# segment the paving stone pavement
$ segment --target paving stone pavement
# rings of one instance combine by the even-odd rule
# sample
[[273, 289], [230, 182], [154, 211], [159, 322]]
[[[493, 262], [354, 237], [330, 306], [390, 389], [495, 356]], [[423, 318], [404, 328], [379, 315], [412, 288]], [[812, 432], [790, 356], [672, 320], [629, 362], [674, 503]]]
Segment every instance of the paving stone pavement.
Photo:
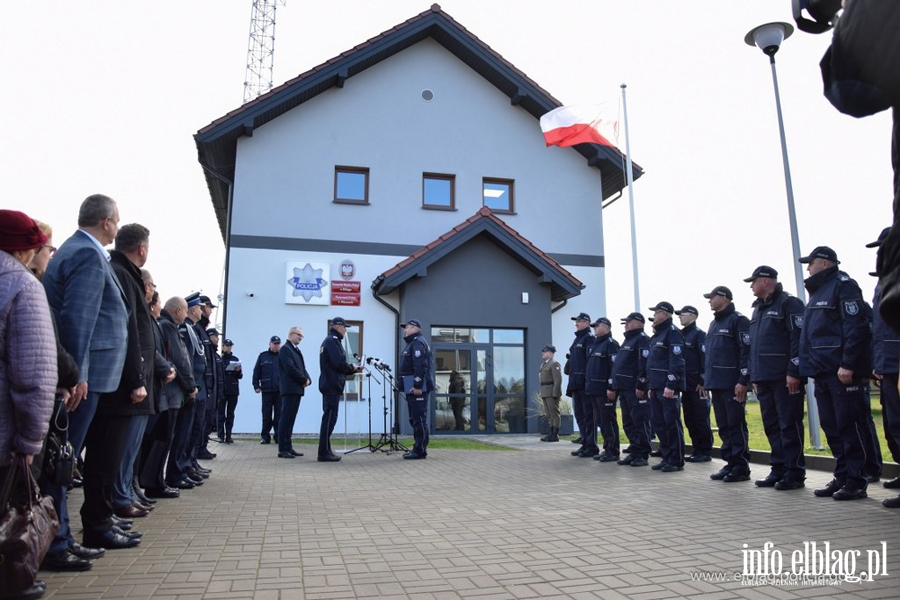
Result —
[[[870, 486], [870, 498], [846, 503], [813, 497], [812, 488], [830, 480], [828, 473], [810, 472], [807, 489], [789, 492], [755, 488], [752, 482], [725, 484], [707, 478], [723, 463], [688, 464], [683, 472], [665, 473], [570, 457], [571, 443], [541, 444], [535, 436], [492, 436], [519, 449], [515, 451], [433, 450], [425, 461], [402, 461], [400, 453], [356, 452], [337, 463], [315, 463], [315, 446], [296, 445], [307, 455], [294, 461], [275, 458], [275, 446], [262, 446], [250, 440], [215, 447], [217, 459], [204, 463], [215, 471], [205, 485], [174, 500], [160, 500], [151, 516], [135, 522], [144, 533], [143, 544], [133, 549], [110, 551], [87, 573], [40, 573], [49, 588], [45, 598], [83, 600], [102, 598], [155, 599], [247, 599], [270, 600], [343, 598], [484, 599], [551, 598], [654, 599], [684, 597], [711, 599], [746, 598], [897, 598], [900, 594], [900, 510], [883, 509], [880, 501], [895, 494], [877, 484]], [[791, 553], [810, 541], [848, 557], [859, 550], [855, 572], [866, 571], [868, 551], [886, 551], [886, 565], [873, 580], [832, 585], [744, 584], [734, 576], [743, 572], [744, 550], [763, 551], [766, 541], [773, 544], [763, 564], [774, 569], [780, 552], [783, 572], [791, 572]], [[83, 496], [75, 489], [69, 500], [74, 522]], [[754, 475], [763, 477], [768, 470], [756, 465]]]

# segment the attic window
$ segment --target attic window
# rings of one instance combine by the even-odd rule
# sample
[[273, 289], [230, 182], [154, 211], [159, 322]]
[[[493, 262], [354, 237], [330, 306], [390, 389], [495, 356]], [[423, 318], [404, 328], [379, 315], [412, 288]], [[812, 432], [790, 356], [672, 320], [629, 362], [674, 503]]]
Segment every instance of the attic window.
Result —
[[368, 194], [369, 168], [355, 167], [335, 166], [334, 203], [369, 204]]
[[483, 178], [483, 205], [491, 209], [493, 212], [513, 214], [515, 209], [514, 198], [514, 181], [507, 179]]

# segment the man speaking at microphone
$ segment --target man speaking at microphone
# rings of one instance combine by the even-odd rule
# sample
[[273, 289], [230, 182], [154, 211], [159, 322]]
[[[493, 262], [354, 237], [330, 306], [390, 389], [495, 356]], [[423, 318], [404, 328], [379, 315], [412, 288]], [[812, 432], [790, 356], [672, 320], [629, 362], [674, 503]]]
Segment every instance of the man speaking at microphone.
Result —
[[340, 398], [344, 391], [346, 376], [362, 371], [362, 366], [355, 367], [347, 362], [342, 342], [349, 324], [341, 317], [335, 317], [331, 322], [329, 333], [321, 344], [319, 358], [320, 366], [319, 389], [323, 399], [323, 414], [320, 428], [318, 452], [318, 462], [336, 462], [341, 460], [331, 449], [330, 439], [336, 423], [338, 415]]

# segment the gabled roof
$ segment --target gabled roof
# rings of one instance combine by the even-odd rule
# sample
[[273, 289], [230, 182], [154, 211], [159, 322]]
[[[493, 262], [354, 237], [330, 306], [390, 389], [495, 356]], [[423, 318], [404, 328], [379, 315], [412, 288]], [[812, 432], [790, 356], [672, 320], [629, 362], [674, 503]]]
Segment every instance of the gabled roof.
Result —
[[[558, 107], [561, 103], [434, 4], [430, 9], [288, 81], [205, 126], [194, 137], [217, 217], [224, 237], [227, 220], [229, 183], [234, 181], [237, 139], [243, 136], [252, 136], [253, 130], [333, 87], [342, 87], [345, 80], [427, 38], [432, 38], [509, 97], [512, 105], [519, 105], [538, 119], [548, 111]], [[580, 144], [572, 147], [587, 159], [589, 165], [601, 170], [604, 200], [626, 187], [624, 156], [618, 149], [592, 144]], [[642, 168], [633, 162], [633, 175], [635, 180], [643, 174]]]
[[549, 283], [551, 287], [551, 300], [562, 301], [580, 294], [585, 285], [568, 271], [499, 218], [487, 207], [482, 207], [475, 215], [420, 249], [375, 279], [371, 287], [379, 295], [389, 294], [409, 280], [426, 274], [429, 267], [479, 235], [488, 235], [495, 244], [540, 278], [542, 283]]

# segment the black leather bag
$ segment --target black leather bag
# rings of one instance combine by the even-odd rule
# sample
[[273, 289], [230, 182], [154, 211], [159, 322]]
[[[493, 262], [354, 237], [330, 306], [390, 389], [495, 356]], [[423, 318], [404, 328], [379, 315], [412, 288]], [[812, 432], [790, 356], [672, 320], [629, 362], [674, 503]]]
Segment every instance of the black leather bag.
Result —
[[43, 478], [50, 484], [56, 486], [67, 486], [72, 482], [75, 465], [75, 459], [72, 446], [68, 439], [68, 415], [63, 397], [57, 396], [46, 440], [44, 458], [42, 469]]
[[36, 481], [23, 455], [17, 454], [8, 471], [0, 496], [2, 512], [0, 519], [0, 590], [6, 593], [15, 593], [26, 589], [33, 585], [42, 560], [46, 554], [59, 527], [58, 517], [50, 497], [42, 497]]

